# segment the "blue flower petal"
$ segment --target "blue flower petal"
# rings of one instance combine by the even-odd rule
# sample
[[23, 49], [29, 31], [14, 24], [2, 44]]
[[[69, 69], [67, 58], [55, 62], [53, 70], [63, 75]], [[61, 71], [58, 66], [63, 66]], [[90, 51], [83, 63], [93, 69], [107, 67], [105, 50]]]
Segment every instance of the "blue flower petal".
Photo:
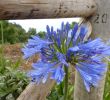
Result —
[[30, 48], [26, 47], [22, 49], [22, 51], [24, 54], [23, 58], [26, 59], [40, 52], [41, 50], [35, 47], [36, 48]]
[[74, 26], [74, 28], [72, 30], [71, 35], [74, 40], [74, 38], [78, 30], [78, 26], [77, 22]]
[[32, 39], [29, 39], [27, 44], [26, 47], [23, 48], [22, 51], [24, 54], [24, 58], [26, 59], [32, 56], [37, 53], [41, 53], [40, 52], [43, 47], [47, 47], [54, 42], [50, 42], [47, 40], [43, 40], [36, 36], [33, 36]]
[[56, 66], [58, 67], [56, 68], [52, 71], [52, 74], [51, 79], [52, 79], [56, 80], [57, 84], [59, 84], [63, 81], [65, 74], [64, 69], [63, 71], [62, 65], [58, 65], [60, 66]]
[[73, 46], [75, 47], [70, 47], [68, 50], [68, 52], [73, 52], [74, 53], [80, 50], [78, 46]]
[[83, 40], [86, 35], [88, 31], [88, 30], [87, 26], [83, 25], [82, 24], [80, 28], [80, 32], [79, 36], [81, 40], [82, 42]]
[[84, 82], [86, 88], [89, 93], [90, 88], [89, 90], [90, 87], [88, 86], [93, 86], [97, 87], [99, 82], [104, 74], [107, 70], [106, 69], [106, 65], [104, 64], [98, 64], [100, 65], [96, 64], [93, 64], [81, 62], [80, 61], [76, 67], [77, 70], [80, 74]]
[[56, 63], [51, 63], [39, 61], [36, 63], [35, 63], [32, 65], [34, 69], [28, 72], [28, 76], [32, 78], [32, 80], [39, 84], [40, 82], [45, 83], [47, 80], [49, 76], [49, 73], [51, 73], [53, 69], [53, 66], [54, 68]]
[[70, 25], [67, 21], [66, 26], [66, 30], [68, 33], [70, 29]]
[[57, 52], [56, 54], [58, 59], [60, 62], [61, 63], [67, 66], [69, 66], [67, 62], [66, 63], [66, 59], [65, 55], [61, 54], [63, 53]]
[[84, 80], [84, 84], [86, 88], [86, 89], [89, 93], [90, 91], [91, 84], [88, 82]]

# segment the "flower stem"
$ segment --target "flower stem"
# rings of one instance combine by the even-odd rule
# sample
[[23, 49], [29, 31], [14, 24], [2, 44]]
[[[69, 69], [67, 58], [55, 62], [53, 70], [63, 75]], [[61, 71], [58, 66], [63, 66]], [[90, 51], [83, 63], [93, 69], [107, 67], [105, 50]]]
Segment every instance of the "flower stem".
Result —
[[65, 75], [66, 73], [65, 78], [64, 91], [64, 100], [67, 100], [68, 94], [68, 67], [65, 67]]

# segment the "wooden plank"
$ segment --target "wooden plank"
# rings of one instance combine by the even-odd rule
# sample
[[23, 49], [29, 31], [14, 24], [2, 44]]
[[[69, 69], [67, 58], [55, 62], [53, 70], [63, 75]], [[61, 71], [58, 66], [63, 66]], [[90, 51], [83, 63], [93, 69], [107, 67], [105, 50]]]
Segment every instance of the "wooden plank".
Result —
[[0, 0], [0, 19], [34, 19], [39, 18], [37, 19], [42, 18], [61, 18], [81, 16], [82, 17], [86, 17], [90, 16], [96, 11], [97, 7], [95, 2], [93, 1], [95, 0]]
[[45, 83], [47, 84], [41, 84], [37, 85], [36, 83], [30, 83], [26, 88], [21, 94], [18, 98], [17, 100], [46, 100], [46, 96], [49, 94], [55, 83], [54, 81], [50, 80], [49, 80]]
[[[97, 36], [102, 38], [105, 41], [110, 39], [110, 0], [96, 0], [97, 6], [98, 6], [98, 10], [96, 14], [88, 20], [92, 21], [91, 22], [93, 27], [93, 33], [97, 34], [96, 35], [97, 38]], [[106, 75], [103, 77], [99, 84], [99, 87], [97, 88], [92, 87], [91, 90], [91, 92], [89, 93], [86, 91], [80, 76], [76, 71], [75, 84], [75, 86], [74, 91], [75, 89], [74, 96], [74, 100], [103, 100], [104, 85], [105, 81], [105, 77]], [[79, 95], [80, 93], [80, 97]]]

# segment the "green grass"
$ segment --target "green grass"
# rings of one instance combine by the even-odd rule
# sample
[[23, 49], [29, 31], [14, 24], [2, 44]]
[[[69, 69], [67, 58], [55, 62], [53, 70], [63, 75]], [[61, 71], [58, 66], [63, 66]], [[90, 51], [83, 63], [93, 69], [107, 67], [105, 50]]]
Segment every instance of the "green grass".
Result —
[[[17, 62], [13, 62], [9, 59], [4, 58], [6, 57], [0, 56], [0, 61], [1, 59], [0, 64], [0, 98], [1, 98], [0, 100], [16, 100], [16, 99], [25, 88], [28, 84], [29, 82], [28, 78], [26, 77], [26, 73], [20, 70], [19, 69], [20, 63], [21, 65], [20, 60], [16, 61]], [[11, 99], [5, 99], [9, 97], [10, 97], [11, 95]]]
[[108, 69], [106, 79], [105, 85], [104, 96], [104, 100], [110, 100], [110, 62], [108, 65]]

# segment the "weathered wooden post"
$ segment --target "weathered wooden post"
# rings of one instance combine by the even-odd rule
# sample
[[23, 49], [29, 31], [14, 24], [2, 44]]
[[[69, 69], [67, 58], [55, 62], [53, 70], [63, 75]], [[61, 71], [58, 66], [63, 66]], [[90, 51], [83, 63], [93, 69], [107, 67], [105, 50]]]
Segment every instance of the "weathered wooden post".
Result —
[[93, 14], [96, 10], [96, 5], [93, 1], [95, 0], [85, 0], [87, 1], [83, 0], [0, 0], [0, 19], [31, 19], [38, 18], [36, 19], [47, 18], [59, 18], [74, 17], [76, 16], [87, 17]]
[[[96, 14], [92, 17], [88, 19], [91, 21], [93, 29], [93, 33], [98, 34], [98, 36], [105, 40], [109, 39], [110, 37], [110, 1], [108, 0], [95, 0], [95, 1], [97, 4], [98, 9]], [[74, 95], [74, 100], [103, 100], [104, 85], [105, 81], [105, 75], [103, 78], [100, 82], [99, 87], [97, 88], [91, 88], [91, 92], [90, 93], [86, 92], [85, 88], [84, 87], [81, 79], [78, 73], [76, 72], [75, 86]]]

